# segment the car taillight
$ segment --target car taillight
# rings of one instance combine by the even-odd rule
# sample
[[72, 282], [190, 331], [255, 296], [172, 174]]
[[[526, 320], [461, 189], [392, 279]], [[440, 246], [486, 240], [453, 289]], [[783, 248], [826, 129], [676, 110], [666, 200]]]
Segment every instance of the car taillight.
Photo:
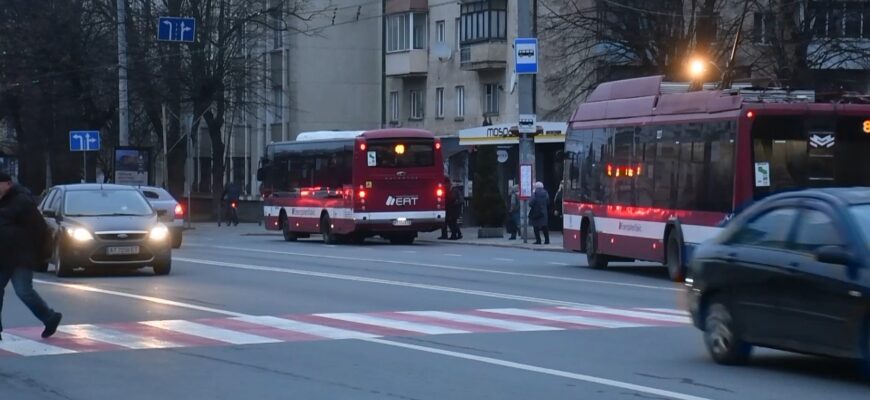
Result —
[[181, 217], [184, 215], [184, 211], [182, 206], [181, 204], [177, 204], [174, 211], [176, 217]]

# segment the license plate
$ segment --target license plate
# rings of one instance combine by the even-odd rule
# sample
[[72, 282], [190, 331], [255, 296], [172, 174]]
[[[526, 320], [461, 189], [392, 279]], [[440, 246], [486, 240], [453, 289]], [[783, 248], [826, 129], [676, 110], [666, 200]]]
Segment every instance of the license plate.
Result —
[[135, 255], [139, 254], [140, 250], [139, 246], [127, 246], [123, 247], [107, 247], [107, 255], [113, 256], [114, 255]]
[[396, 226], [409, 226], [411, 225], [411, 221], [405, 218], [401, 218], [394, 220], [393, 225]]

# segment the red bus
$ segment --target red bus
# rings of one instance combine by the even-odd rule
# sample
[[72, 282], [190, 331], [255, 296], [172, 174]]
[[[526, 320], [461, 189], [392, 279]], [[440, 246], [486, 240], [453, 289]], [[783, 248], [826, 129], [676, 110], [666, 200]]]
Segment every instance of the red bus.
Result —
[[371, 131], [311, 132], [301, 133], [295, 141], [269, 144], [258, 175], [264, 202], [265, 225], [268, 230], [281, 230], [287, 242], [321, 233], [325, 243], [361, 242], [367, 237], [378, 235], [397, 244], [412, 244], [418, 233], [439, 230], [445, 222], [445, 198], [448, 188], [443, 186], [445, 179], [440, 140], [428, 131], [407, 129], [388, 129]]
[[564, 199], [564, 248], [585, 253], [590, 267], [604, 268], [612, 261], [648, 260], [665, 264], [672, 279], [680, 281], [694, 246], [716, 235], [722, 225], [747, 204], [772, 193], [811, 187], [836, 186], [870, 186], [870, 104], [817, 103], [813, 92], [741, 89], [671, 93], [663, 93], [662, 77], [647, 77], [600, 84], [570, 119], [565, 148]]

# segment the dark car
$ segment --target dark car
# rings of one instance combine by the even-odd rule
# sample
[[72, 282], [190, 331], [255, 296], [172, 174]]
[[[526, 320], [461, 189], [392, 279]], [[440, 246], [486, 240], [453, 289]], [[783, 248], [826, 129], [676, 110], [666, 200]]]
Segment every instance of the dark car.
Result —
[[687, 281], [689, 310], [695, 325], [704, 332], [705, 343], [713, 359], [721, 364], [739, 364], [747, 362], [753, 345], [805, 353], [857, 359], [870, 369], [870, 188], [844, 188], [806, 190], [780, 194], [763, 199], [740, 214], [715, 238], [699, 247], [690, 263]]
[[169, 275], [171, 268], [171, 236], [168, 228], [158, 220], [158, 215], [140, 191], [135, 187], [116, 185], [79, 184], [53, 187], [44, 197], [39, 207], [50, 228], [54, 239], [53, 262], [57, 276], [69, 276], [75, 268], [109, 267], [116, 269], [135, 269], [151, 266], [157, 275]]

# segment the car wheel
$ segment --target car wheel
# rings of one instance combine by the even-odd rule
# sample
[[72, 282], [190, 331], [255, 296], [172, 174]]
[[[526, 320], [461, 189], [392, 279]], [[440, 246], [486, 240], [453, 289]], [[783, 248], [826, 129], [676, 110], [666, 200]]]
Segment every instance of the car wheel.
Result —
[[320, 230], [325, 244], [336, 244], [338, 240], [337, 236], [332, 232], [331, 220], [328, 215], [322, 215], [320, 222]]
[[590, 224], [587, 229], [586, 242], [586, 250], [587, 264], [594, 269], [603, 269], [607, 267], [610, 259], [607, 256], [597, 253], [597, 237], [594, 225]]
[[177, 249], [181, 247], [182, 245], [183, 237], [183, 233], [179, 232], [173, 235], [172, 236], [172, 247], [173, 249]]
[[282, 217], [281, 221], [282, 231], [283, 237], [285, 241], [291, 242], [295, 241], [299, 238], [295, 233], [290, 230], [290, 226], [289, 221], [286, 217]]
[[156, 262], [153, 266], [154, 274], [160, 276], [168, 275], [171, 271], [171, 259], [166, 259], [164, 260], [160, 260]]
[[54, 262], [55, 266], [55, 275], [58, 277], [67, 277], [72, 275], [72, 267], [68, 266], [64, 259], [60, 245], [58, 245], [55, 250], [55, 258]]
[[666, 254], [666, 266], [668, 270], [668, 274], [670, 279], [675, 282], [680, 282], [684, 281], [686, 270], [683, 259], [683, 244], [679, 233], [671, 231], [673, 232], [668, 235], [667, 241]]
[[704, 341], [710, 355], [716, 363], [727, 365], [739, 365], [744, 364], [748, 361], [752, 348], [752, 346], [744, 342], [735, 326], [734, 320], [729, 310], [725, 304], [720, 302], [713, 302], [709, 307], [706, 313], [704, 328]]
[[416, 235], [412, 234], [406, 234], [402, 235], [391, 236], [389, 239], [390, 243], [396, 245], [412, 245], [416, 238]]

